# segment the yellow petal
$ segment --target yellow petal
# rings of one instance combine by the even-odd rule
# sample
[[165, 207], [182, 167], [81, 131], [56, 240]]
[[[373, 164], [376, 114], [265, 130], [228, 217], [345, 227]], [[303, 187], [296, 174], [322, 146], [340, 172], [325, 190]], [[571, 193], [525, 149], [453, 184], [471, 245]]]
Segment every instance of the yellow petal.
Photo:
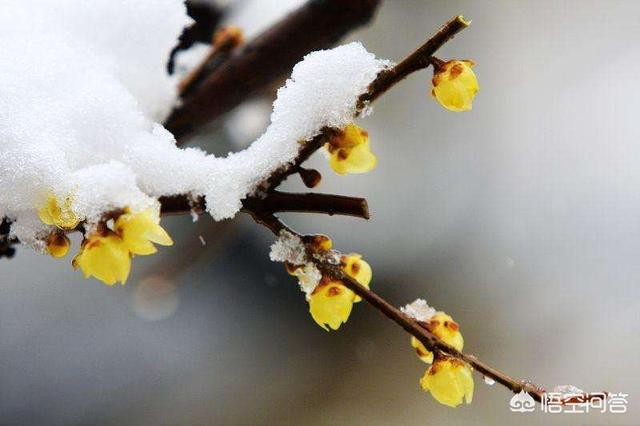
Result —
[[471, 67], [475, 64], [471, 61], [467, 60], [463, 61], [456, 60], [447, 62], [434, 74], [433, 83], [432, 94], [444, 108], [457, 112], [471, 110], [473, 100], [479, 89], [478, 81]]
[[160, 225], [156, 224], [151, 227], [144, 236], [154, 243], [164, 246], [169, 246], [173, 245], [173, 240], [169, 235]]
[[50, 194], [47, 198], [45, 205], [38, 210], [39, 217], [42, 222], [48, 225], [54, 225], [62, 229], [74, 229], [79, 224], [80, 220], [71, 208], [72, 202], [71, 196], [67, 196], [61, 205], [53, 194]]
[[141, 255], [147, 255], [155, 253], [157, 251], [152, 243], [155, 243], [166, 246], [172, 245], [173, 241], [166, 231], [159, 225], [159, 213], [150, 209], [136, 213], [127, 212], [123, 214], [116, 220], [115, 227], [116, 233], [120, 236], [131, 253]]
[[91, 236], [84, 242], [80, 252], [74, 259], [73, 263], [74, 267], [80, 267], [85, 277], [93, 276], [108, 285], [112, 285], [119, 281], [125, 285], [130, 271], [131, 263], [131, 257], [129, 251], [121, 238], [114, 234], [110, 233], [105, 236], [95, 234]]
[[128, 250], [133, 254], [140, 255], [149, 255], [157, 253], [157, 248], [149, 241], [139, 241], [134, 243], [130, 241], [127, 245]]
[[[372, 278], [372, 270], [369, 264], [363, 260], [361, 254], [353, 253], [341, 257], [341, 266], [345, 273], [365, 287], [369, 288], [369, 285]], [[356, 294], [354, 301], [354, 303], [360, 302], [362, 299]]]
[[427, 327], [433, 334], [446, 343], [460, 351], [463, 349], [464, 344], [464, 340], [459, 328], [458, 323], [453, 320], [453, 318], [444, 312], [440, 311], [432, 316], [427, 325]]
[[456, 359], [450, 358], [437, 359], [434, 363], [427, 371], [420, 381], [421, 387], [426, 391], [430, 391], [432, 395], [438, 402], [451, 407], [456, 407], [464, 401], [468, 404], [472, 402], [474, 387], [474, 383], [471, 368], [465, 363]]
[[417, 354], [421, 361], [430, 364], [432, 363], [434, 358], [433, 353], [426, 349], [426, 347], [416, 338], [413, 335], [411, 338], [411, 346], [415, 349]]
[[[54, 225], [54, 219], [50, 211], [51, 206], [50, 205], [50, 199], [48, 199], [46, 204], [42, 207], [38, 209], [38, 215], [40, 219], [44, 224], [49, 225]], [[55, 198], [53, 198], [53, 199], [55, 203]]]
[[310, 313], [315, 322], [323, 328], [328, 331], [327, 324], [332, 330], [337, 330], [342, 324], [348, 320], [352, 309], [355, 294], [338, 281], [333, 281], [326, 284], [320, 284], [314, 291], [310, 297], [309, 302]]
[[377, 163], [377, 157], [370, 151], [368, 133], [354, 124], [350, 124], [340, 132], [333, 136], [325, 146], [329, 153], [329, 161], [330, 165], [335, 172], [339, 174], [356, 173], [364, 173], [370, 171], [376, 167]]

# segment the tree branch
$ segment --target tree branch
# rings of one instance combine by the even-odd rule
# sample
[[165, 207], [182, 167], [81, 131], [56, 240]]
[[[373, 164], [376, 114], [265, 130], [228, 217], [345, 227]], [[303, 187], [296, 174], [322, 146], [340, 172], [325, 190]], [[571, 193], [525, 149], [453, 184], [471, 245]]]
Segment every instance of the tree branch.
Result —
[[[316, 248], [311, 244], [306, 244], [309, 257], [323, 275], [339, 280], [348, 288], [420, 341], [432, 352], [453, 357], [466, 362], [482, 375], [490, 378], [499, 383], [514, 393], [525, 391], [538, 402], [542, 402], [545, 395], [543, 389], [529, 382], [513, 378], [479, 360], [474, 356], [459, 351], [440, 340], [419, 322], [407, 316], [376, 293], [365, 287], [349, 276], [337, 265], [327, 260], [323, 253], [315, 252]], [[358, 103], [358, 112], [412, 72], [425, 68], [431, 63], [431, 57], [435, 51], [469, 24], [458, 15], [445, 24], [434, 36], [395, 67], [380, 73], [370, 85], [367, 92], [360, 96]], [[323, 145], [335, 130], [326, 127], [317, 137], [303, 145], [294, 163], [275, 172], [265, 183], [263, 189], [270, 194], [276, 193], [275, 189], [290, 175], [297, 172], [301, 164]], [[303, 239], [303, 236], [289, 228], [267, 209], [261, 210], [260, 199], [250, 197], [246, 201], [244, 212], [249, 213], [257, 223], [266, 227], [278, 237], [284, 229]], [[572, 403], [571, 399], [562, 399], [561, 404]], [[258, 206], [252, 208], [254, 199]]]
[[167, 70], [169, 74], [173, 74], [175, 65], [175, 56], [179, 51], [189, 49], [195, 42], [203, 42], [210, 43], [212, 34], [222, 17], [224, 13], [222, 9], [214, 4], [204, 3], [195, 3], [187, 0], [185, 4], [187, 10], [187, 14], [194, 20], [193, 24], [184, 29], [178, 40], [178, 44], [172, 49], [169, 60], [167, 64]]
[[[323, 214], [351, 216], [366, 219], [370, 218], [367, 202], [364, 198], [318, 193], [292, 193], [276, 191], [272, 191], [265, 198], [251, 197], [243, 200], [243, 210], [250, 212], [257, 212], [261, 214], [269, 214], [283, 212], [319, 213]], [[205, 202], [202, 198], [191, 200], [185, 196], [175, 196], [171, 197], [161, 197], [161, 214], [165, 216], [186, 214], [192, 212], [199, 214], [206, 210]]]
[[347, 287], [387, 317], [403, 328], [407, 332], [418, 339], [428, 350], [459, 359], [469, 364], [479, 373], [496, 381], [514, 393], [518, 393], [524, 390], [538, 402], [542, 402], [544, 390], [533, 384], [513, 378], [481, 361], [474, 356], [463, 353], [443, 342], [430, 332], [419, 322], [407, 316], [376, 293], [363, 286], [345, 273], [339, 266], [319, 261], [312, 256], [313, 261], [323, 274], [341, 281]]
[[351, 30], [368, 22], [372, 17], [380, 0], [315, 0], [309, 2], [260, 35], [225, 61], [204, 78], [197, 91], [184, 99], [181, 107], [175, 109], [165, 123], [165, 127], [175, 136], [179, 143], [183, 143], [187, 136], [204, 124], [218, 117], [236, 106], [253, 94], [262, 90], [274, 81], [283, 76], [307, 53], [313, 50], [329, 47]]
[[10, 238], [10, 229], [11, 221], [6, 218], [2, 218], [0, 222], [0, 259], [4, 257], [11, 258], [15, 255], [15, 248], [12, 246], [18, 242], [14, 239]]
[[[419, 322], [407, 316], [376, 293], [359, 283], [344, 272], [341, 267], [326, 260], [326, 253], [317, 252], [317, 247], [312, 243], [305, 244], [305, 248], [309, 254], [308, 258], [315, 264], [323, 275], [342, 282], [348, 288], [387, 317], [403, 328], [406, 332], [415, 337], [431, 352], [452, 357], [468, 363], [479, 373], [496, 381], [514, 393], [524, 391], [531, 395], [538, 403], [544, 399], [544, 390], [531, 383], [513, 378], [481, 361], [474, 356], [459, 351], [445, 343], [433, 334]], [[283, 229], [305, 241], [305, 237], [288, 227], [272, 214], [262, 214], [254, 212], [249, 212], [257, 223], [267, 227], [274, 235], [280, 236]]]
[[[448, 41], [470, 24], [460, 16], [455, 16], [446, 23], [431, 37], [421, 46], [409, 55], [397, 65], [380, 73], [369, 86], [367, 91], [360, 96], [357, 103], [357, 114], [361, 113], [364, 108], [369, 105], [392, 87], [414, 72], [428, 67], [431, 62], [431, 56]], [[319, 135], [302, 145], [297, 158], [293, 164], [276, 171], [269, 178], [265, 184], [265, 189], [276, 188], [290, 175], [296, 173], [301, 164], [305, 162], [311, 155], [325, 144], [335, 130], [328, 128], [323, 128]]]
[[431, 62], [431, 56], [443, 45], [461, 31], [470, 25], [470, 21], [464, 20], [463, 16], [456, 16], [443, 25], [430, 39], [401, 62], [392, 68], [381, 72], [380, 74], [369, 87], [368, 91], [359, 98], [358, 105], [358, 109], [361, 110], [368, 104], [372, 102], [387, 91], [387, 90], [410, 74], [421, 69], [427, 68]]
[[352, 216], [366, 219], [370, 218], [366, 199], [362, 198], [330, 194], [312, 193], [292, 193], [272, 191], [264, 198], [256, 198], [252, 197], [244, 200], [243, 205], [244, 209], [250, 211], [259, 211], [265, 213], [290, 212], [317, 213], [331, 215], [337, 215]]

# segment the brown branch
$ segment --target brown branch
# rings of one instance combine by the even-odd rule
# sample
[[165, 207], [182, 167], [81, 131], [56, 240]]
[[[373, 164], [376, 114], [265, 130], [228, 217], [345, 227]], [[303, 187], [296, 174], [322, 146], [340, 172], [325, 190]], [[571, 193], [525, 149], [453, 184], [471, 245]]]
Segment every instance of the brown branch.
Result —
[[178, 85], [178, 91], [181, 97], [187, 97], [191, 94], [197, 91], [198, 87], [207, 76], [224, 63], [234, 49], [241, 45], [244, 41], [242, 33], [237, 27], [226, 26], [220, 29], [214, 34], [213, 38], [212, 47], [205, 60], [189, 73]]
[[169, 74], [173, 74], [175, 66], [175, 57], [178, 52], [188, 49], [197, 42], [203, 42], [210, 43], [214, 30], [225, 13], [222, 8], [210, 3], [196, 3], [186, 0], [185, 4], [188, 14], [194, 21], [192, 25], [184, 29], [178, 40], [178, 44], [172, 49], [167, 66], [167, 70]]
[[[440, 340], [419, 322], [407, 316], [376, 293], [365, 287], [347, 275], [340, 266], [326, 260], [326, 256], [318, 252], [313, 244], [307, 244], [306, 248], [312, 261], [323, 275], [342, 281], [344, 285], [424, 344], [432, 352], [453, 357], [468, 363], [479, 373], [494, 380], [515, 393], [526, 392], [539, 402], [545, 397], [543, 389], [529, 382], [516, 379], [486, 364], [475, 357], [459, 351]], [[468, 25], [459, 15], [446, 23], [431, 39], [396, 66], [379, 74], [369, 87], [368, 91], [359, 98], [358, 105], [359, 111], [383, 94], [394, 85], [413, 72], [425, 68], [431, 63], [430, 59], [437, 49]], [[275, 172], [265, 183], [263, 188], [270, 194], [276, 193], [275, 189], [290, 175], [297, 172], [301, 164], [326, 142], [334, 130], [327, 128], [322, 131], [320, 135], [303, 145], [294, 163]], [[249, 213], [257, 223], [266, 227], [277, 236], [284, 230], [303, 238], [303, 236], [290, 229], [269, 211], [259, 210], [262, 206], [259, 199], [255, 199], [257, 206], [246, 205], [244, 212]], [[563, 399], [562, 404], [572, 402]], [[255, 200], [250, 198], [244, 202]]]
[[[431, 56], [444, 44], [468, 25], [460, 15], [451, 19], [426, 42], [397, 65], [380, 73], [369, 86], [368, 91], [359, 97], [357, 112], [361, 110], [411, 73], [427, 67], [430, 63]], [[298, 172], [301, 165], [314, 153], [323, 146], [335, 130], [328, 128], [323, 128], [319, 135], [303, 144], [295, 161], [291, 164], [275, 171], [262, 185], [262, 191], [268, 193], [272, 192], [290, 175]], [[202, 199], [195, 204], [190, 203], [188, 198], [184, 196], [166, 197], [161, 198], [162, 208], [162, 213], [166, 215], [184, 214], [194, 210], [204, 210], [204, 205]], [[275, 36], [261, 36], [242, 50], [246, 52], [254, 43], [261, 42], [278, 36], [285, 26], [298, 25], [298, 20], [304, 18], [295, 18], [301, 13], [303, 17], [311, 11], [305, 9], [312, 6], [308, 5], [287, 18], [275, 28], [264, 34], [275, 32]], [[284, 210], [262, 209], [271, 213], [279, 211], [310, 211], [331, 214], [350, 214], [332, 210], [331, 205], [323, 206], [316, 204], [311, 208], [300, 208], [300, 210]], [[252, 196], [244, 200], [245, 209], [249, 206], [254, 209], [266, 202], [264, 197]], [[199, 87], [197, 95], [207, 90], [205, 81]], [[362, 214], [355, 214], [361, 217], [368, 218], [368, 209], [362, 208]], [[228, 61], [218, 68], [228, 67]], [[320, 2], [326, 6], [332, 2]], [[235, 57], [244, 55], [240, 53]]]
[[[326, 260], [326, 253], [318, 252], [316, 247], [312, 242], [305, 246], [311, 260], [318, 268], [323, 275], [340, 281], [347, 287], [387, 317], [403, 328], [406, 332], [415, 337], [424, 344], [426, 348], [432, 352], [452, 357], [466, 362], [481, 374], [494, 380], [513, 392], [518, 393], [523, 390], [531, 395], [536, 401], [541, 402], [544, 396], [544, 391], [531, 383], [516, 379], [486, 364], [475, 357], [457, 350], [439, 339], [417, 321], [407, 316], [376, 293], [359, 283], [344, 272], [341, 267]], [[288, 227], [272, 214], [262, 214], [254, 212], [249, 212], [257, 223], [267, 227], [274, 235], [279, 236], [284, 229], [306, 241], [305, 237]]]
[[[389, 89], [412, 73], [425, 68], [429, 66], [431, 57], [435, 52], [458, 33], [469, 25], [461, 16], [455, 16], [446, 23], [431, 37], [421, 46], [394, 67], [381, 71], [369, 86], [367, 91], [358, 98], [357, 109], [358, 114], [368, 105], [377, 99]], [[298, 168], [315, 152], [325, 144], [335, 130], [328, 128], [323, 128], [319, 135], [304, 144], [300, 150], [298, 156], [293, 164], [278, 170], [271, 175], [265, 184], [265, 190], [278, 187], [288, 176], [297, 172]]]
[[337, 215], [352, 216], [366, 219], [370, 218], [366, 199], [362, 198], [337, 195], [332, 194], [310, 193], [292, 193], [272, 191], [264, 198], [256, 198], [252, 197], [243, 201], [243, 208], [249, 211], [259, 211], [265, 213], [290, 212], [318, 213], [330, 215]]
[[338, 266], [318, 261], [314, 258], [314, 262], [323, 274], [341, 281], [344, 285], [401, 327], [407, 332], [418, 339], [427, 349], [465, 361], [481, 374], [494, 380], [515, 393], [519, 393], [523, 390], [531, 395], [537, 402], [541, 402], [543, 398], [543, 391], [535, 385], [513, 378], [481, 361], [474, 356], [463, 353], [440, 340], [417, 321], [407, 316], [376, 293], [363, 286], [355, 280], [350, 277]]
[[15, 248], [12, 246], [19, 242], [15, 239], [10, 237], [10, 229], [11, 221], [6, 218], [2, 218], [0, 222], [0, 259], [4, 257], [8, 258], [12, 258], [15, 254]]
[[[283, 212], [319, 213], [330, 215], [340, 215], [357, 217], [369, 220], [369, 212], [366, 200], [362, 198], [336, 195], [332, 194], [308, 193], [292, 193], [272, 191], [265, 198], [251, 197], [243, 200], [243, 210], [250, 212], [257, 212], [262, 215]], [[161, 214], [165, 216], [186, 214], [192, 212], [200, 215], [206, 208], [204, 199], [200, 198], [191, 201], [187, 196], [160, 197], [161, 207]]]
[[431, 62], [431, 56], [443, 45], [457, 34], [468, 26], [471, 22], [464, 20], [463, 16], [456, 16], [443, 25], [430, 39], [401, 62], [392, 68], [381, 72], [380, 74], [371, 84], [368, 91], [359, 98], [358, 107], [360, 110], [383, 94], [390, 88], [413, 72], [423, 69], [429, 66]]
[[260, 35], [225, 61], [203, 80], [197, 91], [183, 100], [182, 106], [174, 110], [164, 125], [182, 144], [187, 136], [204, 124], [218, 117], [236, 106], [253, 94], [264, 89], [274, 81], [284, 76], [307, 53], [313, 50], [329, 47], [351, 30], [367, 23], [372, 17], [380, 0], [317, 0], [309, 2]]
[[185, 195], [178, 195], [174, 196], [170, 196], [160, 197], [161, 211], [161, 215], [166, 216], [171, 216], [189, 214], [193, 213], [200, 214], [204, 212], [206, 208], [205, 200], [201, 197], [194, 200]]

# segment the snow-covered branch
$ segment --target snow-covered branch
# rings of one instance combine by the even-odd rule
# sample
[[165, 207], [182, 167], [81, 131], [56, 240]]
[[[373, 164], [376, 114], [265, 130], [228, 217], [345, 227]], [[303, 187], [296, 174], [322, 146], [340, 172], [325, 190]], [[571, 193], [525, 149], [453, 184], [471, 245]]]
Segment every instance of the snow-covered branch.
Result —
[[[444, 107], [455, 111], [468, 110], [479, 87], [470, 61], [441, 61], [433, 57], [437, 49], [470, 24], [459, 15], [451, 19], [425, 43], [397, 65], [372, 55], [359, 42], [309, 53], [294, 66], [290, 77], [278, 92], [268, 129], [248, 149], [221, 158], [197, 148], [180, 149], [177, 141], [281, 76], [309, 50], [325, 46], [371, 17], [378, 0], [314, 0], [236, 52], [241, 37], [233, 32], [182, 87], [184, 99], [176, 106], [178, 81], [165, 73], [165, 57], [188, 20], [178, 0], [115, 4], [109, 0], [55, 4], [41, 0], [27, 7], [17, 0], [10, 0], [6, 6], [10, 12], [0, 17], [0, 40], [10, 60], [0, 61], [0, 185], [11, 190], [0, 193], [0, 253], [10, 255], [14, 241], [48, 251], [53, 257], [63, 257], [69, 249], [68, 232], [81, 231], [85, 237], [72, 265], [108, 284], [127, 281], [133, 255], [150, 255], [157, 250], [154, 244], [171, 245], [173, 241], [159, 224], [161, 214], [210, 213], [215, 220], [230, 219], [243, 210], [278, 237], [270, 256], [285, 263], [290, 274], [297, 276], [315, 319], [322, 327], [336, 329], [348, 318], [353, 304], [363, 299], [415, 337], [419, 355], [433, 363], [425, 376], [423, 386], [439, 400], [451, 383], [430, 380], [444, 367], [456, 381], [453, 400], [443, 399], [448, 406], [471, 400], [473, 392], [472, 368], [514, 392], [525, 392], [540, 402], [544, 392], [536, 386], [514, 379], [461, 351], [463, 342], [457, 323], [440, 311], [450, 335], [442, 337], [435, 324], [410, 317], [368, 288], [372, 268], [356, 253], [344, 255], [334, 250], [328, 236], [298, 234], [278, 219], [275, 212], [307, 212], [370, 217], [366, 199], [328, 194], [295, 194], [278, 191], [281, 182], [298, 172], [309, 187], [318, 185], [320, 172], [304, 169], [303, 163], [324, 145], [336, 173], [371, 171], [377, 160], [369, 149], [368, 133], [352, 122], [359, 116], [371, 113], [371, 103], [411, 73], [434, 65], [433, 94]], [[101, 34], [92, 30], [110, 16], [118, 28]]]

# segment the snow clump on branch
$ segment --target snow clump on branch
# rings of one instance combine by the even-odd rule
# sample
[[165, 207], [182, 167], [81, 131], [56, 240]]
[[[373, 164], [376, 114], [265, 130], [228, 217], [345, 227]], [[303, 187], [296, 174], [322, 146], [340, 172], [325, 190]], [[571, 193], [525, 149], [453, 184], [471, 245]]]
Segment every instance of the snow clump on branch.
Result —
[[389, 61], [377, 59], [357, 42], [329, 50], [310, 53], [294, 68], [291, 76], [279, 91], [267, 130], [246, 150], [220, 158], [196, 148], [178, 148], [174, 137], [160, 124], [176, 103], [176, 80], [167, 74], [165, 61], [183, 28], [190, 23], [182, 0], [108, 0], [51, 2], [47, 0], [22, 1], [7, 0], [0, 15], [0, 42], [4, 50], [0, 65], [0, 137], [0, 215], [13, 220], [12, 233], [22, 242], [36, 246], [51, 228], [38, 220], [37, 211], [53, 196], [61, 202], [67, 199], [73, 214], [90, 226], [100, 221], [105, 213], [127, 207], [134, 211], [157, 207], [158, 197], [182, 194], [205, 197], [208, 211], [216, 220], [231, 218], [239, 211], [242, 199], [252, 194], [270, 174], [295, 160], [301, 141], [310, 140], [327, 127], [342, 128], [353, 120], [358, 98]]

